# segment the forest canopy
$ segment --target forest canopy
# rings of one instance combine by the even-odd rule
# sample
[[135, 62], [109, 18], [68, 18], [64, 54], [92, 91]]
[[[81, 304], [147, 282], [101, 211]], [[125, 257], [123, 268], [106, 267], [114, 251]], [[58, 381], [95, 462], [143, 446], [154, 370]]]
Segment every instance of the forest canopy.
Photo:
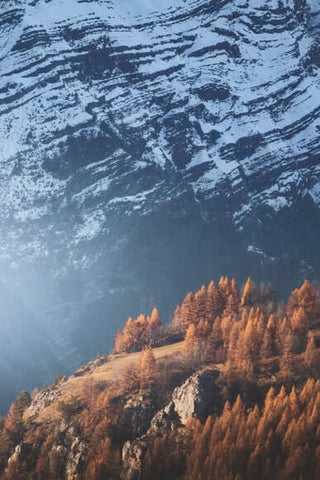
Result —
[[[128, 319], [115, 336], [113, 354], [105, 357], [104, 363], [123, 366], [115, 370], [111, 381], [102, 381], [103, 367], [88, 366], [73, 376], [81, 386], [81, 393], [63, 397], [63, 385], [75, 380], [60, 378], [51, 388], [29, 394], [23, 391], [11, 406], [7, 416], [0, 423], [0, 480], [60, 480], [74, 478], [81, 480], [132, 479], [147, 480], [167, 479], [188, 480], [251, 480], [261, 479], [306, 480], [320, 478], [320, 289], [307, 280], [291, 293], [286, 303], [278, 302], [276, 294], [270, 286], [257, 286], [250, 277], [240, 290], [235, 280], [222, 277], [218, 283], [213, 282], [194, 293], [188, 293], [167, 324], [163, 324], [156, 308], [150, 314]], [[169, 421], [173, 395], [178, 387], [206, 371], [215, 373], [211, 380], [215, 395], [200, 415], [193, 414], [185, 421], [175, 417]], [[136, 460], [127, 458], [127, 442], [140, 452], [139, 465], [134, 471], [129, 468]], [[34, 414], [39, 403], [42, 407]], [[176, 342], [179, 348], [171, 349]]]

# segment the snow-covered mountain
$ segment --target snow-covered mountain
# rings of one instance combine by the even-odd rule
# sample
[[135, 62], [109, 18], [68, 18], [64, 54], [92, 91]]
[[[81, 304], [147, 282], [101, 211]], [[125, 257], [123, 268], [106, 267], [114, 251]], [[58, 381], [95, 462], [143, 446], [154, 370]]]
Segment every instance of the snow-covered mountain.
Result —
[[6, 287], [21, 298], [46, 334], [48, 347], [69, 368], [110, 345], [115, 328], [127, 316], [157, 305], [165, 315], [187, 290], [223, 273], [243, 278], [249, 274], [266, 281], [272, 280], [284, 293], [305, 276], [319, 280], [320, 190], [320, 2], [316, 0], [0, 0], [0, 224], [1, 228], [0, 249], [1, 276]]

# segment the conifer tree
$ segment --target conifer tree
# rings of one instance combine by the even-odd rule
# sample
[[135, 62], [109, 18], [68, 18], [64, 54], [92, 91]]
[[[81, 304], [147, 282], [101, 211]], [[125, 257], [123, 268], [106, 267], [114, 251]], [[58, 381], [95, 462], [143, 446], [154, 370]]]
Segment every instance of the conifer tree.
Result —
[[191, 323], [188, 327], [185, 338], [184, 345], [184, 352], [185, 354], [187, 359], [192, 362], [194, 361], [196, 357], [197, 343], [196, 332], [196, 328], [195, 324]]
[[316, 345], [315, 338], [313, 332], [309, 332], [308, 337], [308, 341], [305, 353], [304, 354], [304, 361], [307, 366], [310, 370], [310, 373], [319, 375], [320, 371], [320, 352]]
[[209, 340], [212, 353], [212, 360], [218, 363], [223, 362], [225, 359], [225, 352], [223, 348], [223, 342], [221, 328], [221, 321], [220, 317], [216, 317], [215, 321], [213, 322], [212, 329]]
[[208, 309], [207, 298], [207, 291], [204, 285], [202, 285], [201, 289], [195, 293], [194, 298], [193, 304], [194, 306], [194, 311], [197, 319], [202, 319], [207, 320], [209, 315]]
[[291, 314], [295, 309], [299, 308], [303, 308], [311, 325], [312, 325], [316, 322], [319, 322], [319, 296], [313, 286], [309, 280], [305, 280], [303, 284], [299, 289], [295, 289], [290, 296], [288, 303], [288, 310]]
[[15, 401], [14, 404], [18, 413], [20, 416], [22, 418], [24, 410], [29, 407], [31, 403], [31, 399], [30, 394], [26, 391], [22, 391], [18, 396]]
[[7, 433], [10, 440], [13, 444], [17, 445], [22, 437], [23, 431], [23, 425], [20, 413], [15, 404], [12, 404], [7, 415], [5, 423], [5, 430]]
[[161, 322], [159, 313], [157, 308], [155, 307], [154, 307], [151, 314], [150, 318], [150, 322], [151, 329], [156, 329], [160, 327], [161, 326]]
[[180, 316], [181, 309], [180, 305], [177, 305], [174, 311], [171, 321], [171, 328], [174, 330], [180, 330], [181, 326], [181, 314]]
[[180, 318], [181, 324], [184, 328], [188, 327], [190, 323], [196, 322], [196, 318], [194, 304], [194, 296], [190, 291], [186, 296], [181, 306], [180, 313]]
[[212, 321], [219, 315], [222, 313], [221, 308], [221, 301], [220, 294], [214, 282], [212, 281], [211, 281], [207, 289], [207, 298], [208, 318], [211, 322]]
[[303, 307], [299, 307], [294, 310], [291, 319], [291, 323], [292, 329], [294, 336], [294, 342], [295, 350], [298, 354], [305, 349], [307, 339], [308, 325], [308, 319], [305, 311]]
[[244, 307], [250, 307], [254, 305], [255, 286], [253, 281], [252, 281], [250, 277], [247, 280], [245, 285], [243, 291], [241, 299], [241, 306]]
[[139, 364], [139, 372], [140, 382], [142, 387], [150, 387], [154, 382], [157, 370], [157, 367], [155, 358], [151, 347], [146, 347], [142, 352], [140, 357]]
[[235, 279], [232, 279], [230, 282], [227, 277], [224, 279], [223, 286], [225, 301], [224, 314], [230, 315], [238, 313], [239, 308], [240, 304], [240, 300], [237, 285]]
[[267, 325], [264, 332], [260, 352], [260, 363], [264, 369], [272, 369], [273, 365], [270, 364], [269, 359], [275, 356], [277, 352], [276, 345], [276, 330], [274, 317], [273, 313], [269, 318]]
[[293, 359], [294, 346], [293, 335], [289, 331], [285, 339], [283, 354], [280, 360], [280, 369], [279, 373], [280, 377], [283, 382], [288, 382], [293, 379], [294, 375], [294, 357]]

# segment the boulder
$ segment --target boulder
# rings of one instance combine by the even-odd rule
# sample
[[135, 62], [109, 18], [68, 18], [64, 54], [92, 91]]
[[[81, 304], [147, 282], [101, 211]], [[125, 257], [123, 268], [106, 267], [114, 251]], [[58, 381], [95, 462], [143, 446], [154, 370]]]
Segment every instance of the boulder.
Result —
[[174, 405], [174, 409], [178, 415], [182, 424], [185, 425], [189, 418], [193, 417], [197, 417], [200, 421], [204, 421], [207, 416], [212, 413], [217, 401], [219, 398], [219, 391], [216, 386], [215, 381], [219, 375], [218, 371], [210, 369], [204, 369], [188, 378], [182, 386], [175, 388], [172, 396], [172, 400]]
[[[141, 471], [144, 457], [151, 440], [156, 437], [163, 436], [174, 431], [178, 434], [182, 432], [186, 423], [190, 418], [195, 417], [202, 421], [216, 409], [221, 407], [221, 399], [220, 392], [216, 385], [216, 380], [219, 374], [218, 370], [206, 368], [197, 372], [187, 379], [184, 384], [174, 390], [172, 396], [172, 401], [153, 416], [150, 423], [150, 427], [144, 435], [132, 441], [128, 441], [124, 444], [122, 452], [122, 465], [121, 480], [139, 480], [141, 476]], [[142, 409], [143, 403], [141, 398], [139, 405]], [[134, 400], [133, 405], [137, 405]]]

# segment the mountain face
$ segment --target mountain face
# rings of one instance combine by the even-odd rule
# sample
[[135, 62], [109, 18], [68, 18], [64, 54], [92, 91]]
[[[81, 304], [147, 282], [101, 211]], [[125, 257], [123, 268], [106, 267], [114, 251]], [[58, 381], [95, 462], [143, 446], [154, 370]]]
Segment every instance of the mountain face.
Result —
[[[164, 318], [186, 292], [223, 271], [241, 280], [248, 275], [273, 283], [284, 293], [303, 278], [319, 279], [320, 270], [318, 243], [320, 232], [320, 53], [319, 42], [320, 8], [318, 0], [91, 0], [0, 0], [0, 179], [0, 274], [6, 289], [22, 301], [36, 327], [30, 334], [37, 343], [39, 327], [43, 345], [66, 370], [110, 346], [115, 330], [127, 315], [159, 306]], [[17, 320], [9, 322], [12, 330], [6, 343], [24, 336]], [[17, 352], [17, 361], [26, 362], [23, 350]]]

